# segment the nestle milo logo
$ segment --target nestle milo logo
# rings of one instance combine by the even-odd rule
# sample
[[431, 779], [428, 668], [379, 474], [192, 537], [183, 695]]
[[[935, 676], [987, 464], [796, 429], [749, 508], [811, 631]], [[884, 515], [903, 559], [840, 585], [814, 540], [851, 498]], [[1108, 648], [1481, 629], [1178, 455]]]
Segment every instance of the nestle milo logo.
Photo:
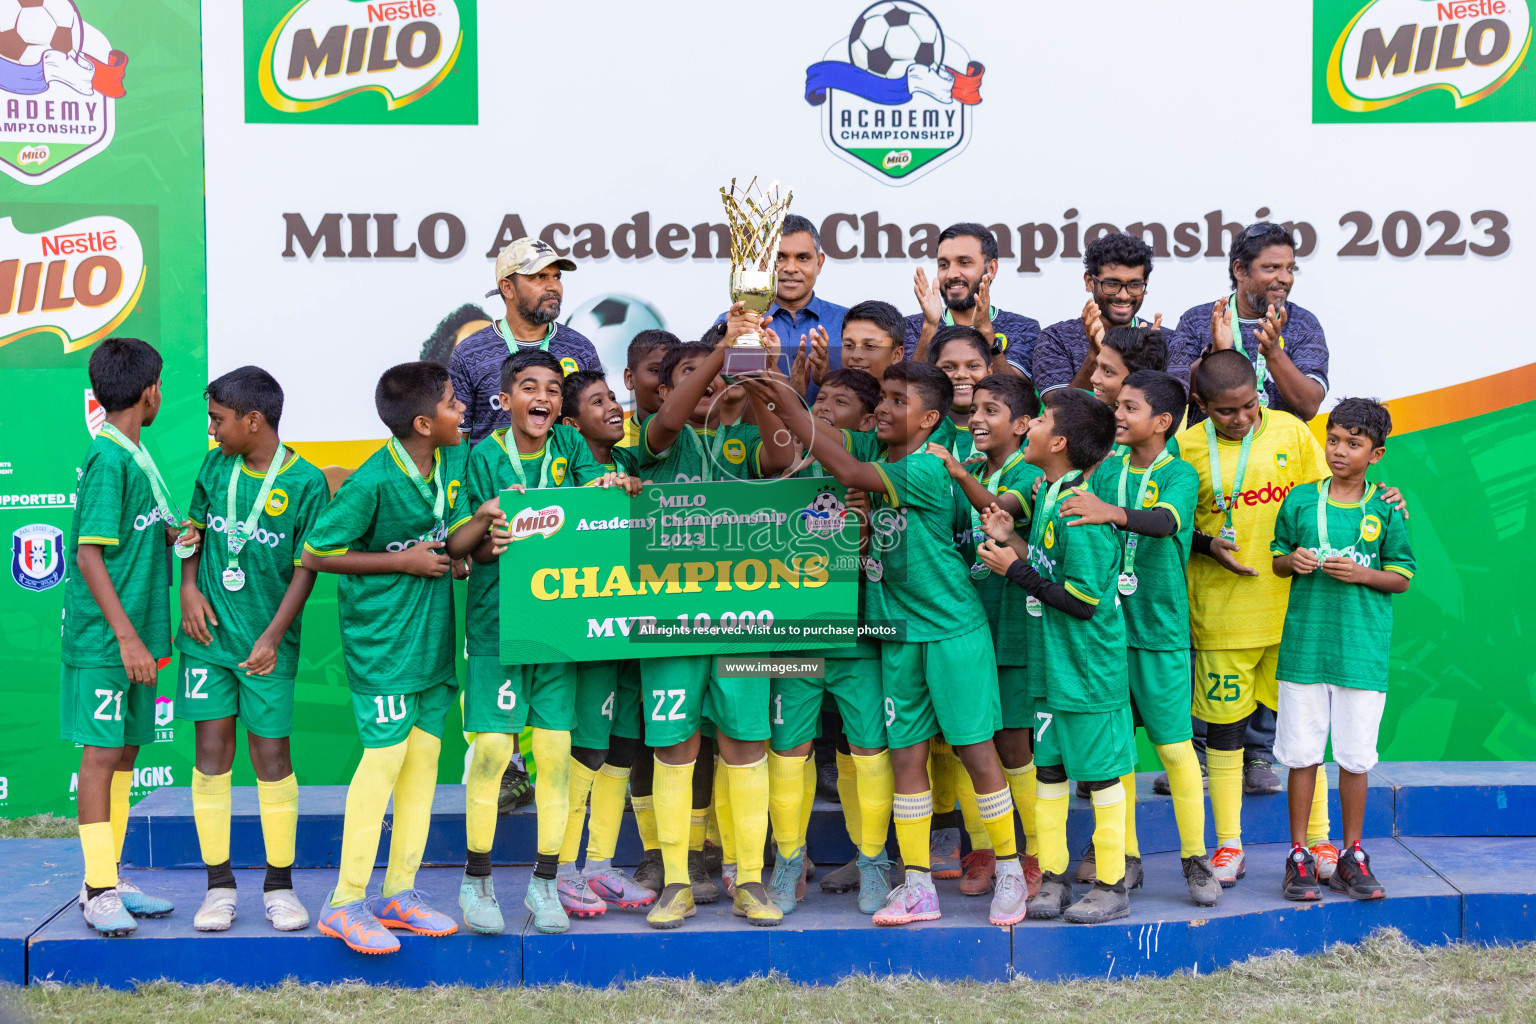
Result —
[[302, 0], [273, 19], [264, 20], [248, 6], [246, 14], [246, 58], [255, 62], [257, 97], [247, 96], [247, 121], [310, 120], [331, 123], [476, 123], [473, 0]]
[[[1314, 85], [1314, 120], [1349, 120], [1348, 115], [1370, 115], [1400, 107], [1379, 120], [1532, 120], [1536, 86], [1531, 73], [1520, 74], [1531, 44], [1531, 20], [1528, 0], [1373, 0], [1358, 7], [1360, 0], [1349, 0], [1348, 7], [1355, 9], [1343, 24], [1323, 25], [1336, 2], [1317, 2], [1314, 58], [1326, 53], [1321, 97]], [[1324, 51], [1324, 31], [1330, 34]]]
[[29, 233], [16, 228], [10, 216], [0, 220], [0, 348], [33, 334], [52, 334], [59, 340], [65, 353], [77, 351], [107, 336], [126, 320], [138, 301], [146, 281], [146, 262], [143, 244], [132, 226], [120, 218], [102, 215], [86, 217], [45, 232]]

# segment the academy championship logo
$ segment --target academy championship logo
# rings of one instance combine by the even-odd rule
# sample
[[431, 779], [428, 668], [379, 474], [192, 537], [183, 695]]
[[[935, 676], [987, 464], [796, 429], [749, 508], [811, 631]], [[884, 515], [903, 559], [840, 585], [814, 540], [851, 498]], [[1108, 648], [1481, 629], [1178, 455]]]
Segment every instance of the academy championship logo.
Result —
[[953, 159], [970, 141], [973, 108], [981, 102], [980, 88], [984, 67], [943, 32], [935, 15], [915, 0], [882, 0], [871, 5], [855, 18], [848, 36], [831, 45], [823, 60], [808, 67], [804, 99], [821, 110], [823, 139], [835, 154], [890, 185], [901, 185]]
[[62, 580], [65, 566], [62, 531], [48, 524], [29, 524], [13, 531], [11, 571], [14, 581], [25, 590], [40, 591], [50, 589]]
[[539, 510], [525, 508], [511, 518], [511, 536], [514, 541], [521, 540], [538, 535], [551, 537], [563, 526], [564, 510], [559, 506], [550, 506]]
[[800, 517], [808, 533], [820, 536], [830, 536], [840, 534], [844, 524], [844, 518], [847, 513], [846, 507], [835, 491], [829, 489], [819, 492], [809, 505], [801, 511]]
[[[1385, 121], [1536, 120], [1536, 76], [1523, 70], [1532, 40], [1529, 0], [1370, 0], [1318, 0], [1314, 14], [1314, 58], [1324, 57], [1321, 88], [1314, 84], [1314, 121], [1377, 120]], [[1337, 17], [1341, 6], [1348, 14], [1341, 25]]]
[[78, 351], [111, 334], [131, 314], [145, 286], [146, 264], [141, 240], [129, 223], [110, 215], [89, 216], [34, 235], [17, 229], [9, 216], [0, 220], [0, 347], [35, 334], [53, 334], [67, 353]]
[[0, 124], [0, 169], [24, 185], [49, 182], [104, 149], [114, 136], [114, 101], [123, 96], [127, 55], [112, 48], [103, 34], [84, 20], [72, 0], [0, 0], [0, 101], [5, 105]]
[[247, 62], [255, 65], [255, 92], [247, 88], [246, 121], [255, 122], [303, 120], [324, 123], [391, 123], [476, 124], [476, 70], [473, 54], [473, 0], [298, 0], [268, 1], [245, 5], [245, 42]]

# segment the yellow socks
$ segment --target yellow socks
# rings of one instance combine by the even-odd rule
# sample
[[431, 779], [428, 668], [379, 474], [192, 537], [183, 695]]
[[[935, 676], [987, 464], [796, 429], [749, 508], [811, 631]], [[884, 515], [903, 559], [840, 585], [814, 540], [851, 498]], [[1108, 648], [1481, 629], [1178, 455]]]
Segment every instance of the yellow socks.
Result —
[[1201, 857], [1207, 853], [1204, 839], [1205, 829], [1205, 797], [1199, 763], [1191, 741], [1187, 740], [1181, 743], [1157, 746], [1156, 751], [1166, 771], [1180, 840], [1180, 857]]
[[114, 843], [115, 862], [121, 862], [128, 822], [133, 772], [129, 771], [115, 771], [112, 778], [110, 790], [110, 822]]
[[1218, 848], [1224, 846], [1241, 850], [1242, 755], [1242, 750], [1226, 751], [1207, 748], [1207, 763], [1209, 782], [1208, 791]]
[[259, 808], [267, 864], [275, 868], [291, 867], [295, 858], [296, 835], [299, 790], [295, 775], [291, 774], [285, 778], [271, 782], [257, 781]]
[[564, 836], [569, 812], [570, 766], [570, 732], [534, 728], [532, 732], [532, 751], [538, 770], [535, 782], [535, 796], [537, 816], [537, 852], [540, 858], [557, 859]]
[[906, 868], [927, 871], [930, 867], [930, 827], [934, 809], [933, 793], [929, 791], [915, 794], [894, 794], [892, 807], [899, 850]]
[[1069, 806], [1069, 787], [1067, 782], [1051, 783], [1037, 781], [1037, 796], [1035, 808], [1035, 816], [1039, 847], [1038, 860], [1043, 873], [1064, 874], [1069, 864], [1066, 828]]
[[803, 770], [809, 759], [803, 756], [787, 756], [769, 750], [767, 757], [769, 780], [769, 805], [768, 810], [779, 855], [787, 860], [800, 852], [803, 845], [803, 832], [801, 826], [801, 811], [804, 800]]
[[331, 898], [331, 906], [338, 906], [364, 898], [377, 855], [383, 817], [407, 754], [408, 741], [387, 747], [365, 749], [348, 787], [345, 808], [344, 825], [338, 882]]
[[725, 762], [717, 757], [714, 764], [713, 787], [713, 802], [722, 851], [723, 863], [732, 865], [736, 863], [735, 825], [732, 816], [729, 783]]
[[1020, 768], [1005, 768], [1004, 771], [1025, 840], [1024, 854], [1037, 856], [1039, 851], [1038, 835], [1036, 830], [1035, 809], [1037, 794], [1036, 771], [1033, 761]]
[[955, 756], [950, 754], [956, 765], [955, 782], [956, 803], [961, 811], [963, 825], [970, 839], [973, 850], [992, 849], [992, 840], [988, 830], [978, 809], [978, 797], [975, 791], [973, 782], [964, 767]]
[[659, 850], [659, 845], [653, 796], [635, 796], [630, 800], [634, 812], [637, 831], [644, 850]]
[[[590, 812], [586, 853], [586, 862], [611, 860], [614, 854], [624, 807], [624, 800], [631, 769], [604, 763], [596, 775], [590, 787]], [[654, 816], [652, 816], [652, 829], [654, 833]]]
[[941, 742], [930, 742], [929, 773], [934, 813], [946, 814], [954, 810], [956, 805], [956, 776], [962, 770], [949, 744]]
[[580, 852], [580, 840], [586, 817], [587, 800], [598, 773], [572, 757], [569, 762], [568, 812], [566, 826], [559, 853], [559, 864], [574, 864]]
[[1120, 777], [1125, 808], [1123, 855], [1128, 856], [1140, 857], [1139, 843], [1135, 818], [1137, 800], [1135, 786], [1135, 771]]
[[221, 865], [229, 862], [230, 828], [232, 800], [231, 793], [232, 772], [214, 776], [205, 775], [195, 768], [192, 775], [191, 798], [195, 827], [203, 860], [206, 865]]
[[749, 765], [724, 764], [727, 777], [739, 877], [744, 882], [755, 882], [760, 880], [763, 867], [763, 851], [767, 836], [769, 804], [769, 773], [767, 756]]
[[860, 820], [861, 809], [857, 789], [857, 771], [853, 754], [838, 752], [836, 756], [838, 775], [837, 786], [841, 810], [848, 836], [855, 847], [859, 847], [862, 842], [862, 828]]
[[84, 857], [86, 885], [91, 888], [115, 888], [118, 880], [113, 831], [111, 821], [79, 825], [79, 834]]
[[692, 796], [693, 761], [680, 765], [667, 764], [658, 758], [654, 763], [653, 794], [657, 837], [664, 864], [665, 884], [689, 884], [688, 866], [689, 832]]
[[469, 852], [489, 853], [492, 848], [497, 820], [499, 791], [501, 780], [510, 760], [514, 739], [511, 735], [502, 733], [479, 733], [473, 743], [466, 783], [466, 812], [465, 816], [467, 847]]
[[801, 808], [799, 836], [803, 845], [806, 836], [813, 807], [816, 796], [817, 778], [816, 764], [813, 756], [806, 756], [802, 771], [802, 778], [803, 788]]
[[386, 871], [381, 892], [387, 897], [412, 888], [426, 845], [436, 784], [438, 758], [441, 744], [439, 738], [413, 726], [408, 738], [406, 753], [394, 786], [392, 834]]
[[1307, 829], [1307, 844], [1309, 848], [1328, 841], [1330, 828], [1328, 802], [1328, 782], [1324, 765], [1319, 765], [1316, 770], [1317, 775]]
[[1013, 816], [1014, 808], [1009, 786], [1004, 788], [993, 793], [976, 795], [979, 817], [990, 840], [990, 845], [997, 857], [1006, 859], [1017, 855]]
[[708, 808], [690, 808], [689, 852], [702, 852], [707, 831]]
[[893, 810], [894, 792], [894, 776], [888, 750], [872, 755], [850, 755], [857, 778], [856, 784], [860, 834], [857, 845], [861, 853], [872, 858], [880, 858], [884, 853]]
[[1109, 787], [1092, 792], [1095, 826], [1093, 837], [1096, 860], [1097, 880], [1107, 885], [1114, 885], [1123, 879], [1125, 872], [1126, 845], [1125, 840], [1125, 813], [1126, 794], [1121, 782], [1117, 781]]

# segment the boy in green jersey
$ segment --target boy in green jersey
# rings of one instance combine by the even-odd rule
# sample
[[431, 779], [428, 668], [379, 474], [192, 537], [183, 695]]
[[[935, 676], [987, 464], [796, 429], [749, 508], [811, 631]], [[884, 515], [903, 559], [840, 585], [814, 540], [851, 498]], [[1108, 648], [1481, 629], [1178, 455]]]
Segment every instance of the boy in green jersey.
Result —
[[[343, 652], [363, 754], [348, 788], [338, 884], [321, 909], [319, 929], [362, 953], [390, 953], [400, 948], [390, 928], [443, 937], [458, 930], [452, 917], [430, 908], [413, 885], [427, 839], [444, 718], [456, 691], [454, 610], [450, 559], [445, 550], [448, 515], [465, 476], [467, 450], [459, 430], [465, 412], [441, 363], [415, 362], [393, 366], [381, 375], [375, 393], [376, 409], [393, 436], [342, 484], [305, 539], [302, 567], [341, 575], [338, 592]], [[368, 898], [366, 891], [377, 852], [383, 816], [392, 796], [394, 811], [388, 866], [379, 896]]]
[[[1135, 720], [1144, 727], [1167, 771], [1180, 839], [1183, 870], [1192, 900], [1199, 906], [1215, 906], [1222, 892], [1204, 847], [1205, 811], [1203, 785], [1192, 741], [1187, 579], [1186, 570], [1200, 481], [1193, 467], [1167, 452], [1167, 441], [1185, 414], [1185, 395], [1179, 380], [1161, 371], [1142, 369], [1127, 375], [1117, 393], [1115, 440], [1119, 446], [1094, 472], [1090, 491], [1078, 486], [1062, 503], [1062, 516], [1077, 516], [1068, 531], [1104, 523], [1122, 532], [1123, 565], [1118, 581], [1128, 648], [1128, 679]], [[1139, 888], [1142, 867], [1135, 821], [1135, 771], [1121, 778], [1126, 791], [1126, 888]]]
[[[476, 735], [466, 783], [466, 868], [459, 899], [467, 927], [481, 934], [497, 934], [505, 927], [491, 880], [490, 858], [497, 818], [497, 792], [516, 738], [527, 724], [532, 726], [532, 751], [539, 768], [535, 789], [538, 823], [537, 857], [524, 902], [540, 932], [559, 933], [569, 929], [568, 915], [587, 917], [604, 913], [606, 904], [573, 868], [556, 878], [560, 849], [567, 827], [575, 766], [581, 764], [587, 789], [607, 743], [607, 718], [613, 711], [613, 678], [583, 671], [580, 662], [504, 666], [500, 660], [500, 581], [497, 559], [517, 533], [507, 527], [541, 503], [528, 492], [562, 486], [613, 485], [619, 479], [598, 466], [580, 432], [558, 423], [562, 404], [562, 366], [554, 357], [538, 349], [511, 354], [502, 364], [500, 406], [509, 413], [510, 426], [495, 431], [472, 452], [464, 486], [458, 494], [449, 524], [448, 555], [454, 559], [472, 556], [477, 564], [471, 573], [466, 613], [466, 645], [470, 661], [465, 689], [464, 729]], [[523, 491], [528, 506], [519, 511], [500, 507], [503, 490]]]
[[659, 371], [661, 360], [669, 349], [682, 342], [674, 333], [660, 329], [651, 329], [637, 333], [627, 348], [627, 363], [623, 376], [623, 385], [632, 396], [633, 410], [624, 420], [624, 432], [617, 447], [632, 449], [638, 445], [640, 425], [660, 407], [660, 398], [657, 392], [660, 384]]
[[86, 872], [78, 902], [89, 926], [104, 935], [119, 936], [135, 931], [135, 917], [160, 917], [173, 911], [171, 903], [144, 893], [117, 873], [128, 817], [133, 765], [140, 745], [153, 741], [156, 679], [159, 663], [170, 655], [167, 545], [174, 543], [183, 558], [195, 552], [199, 538], [193, 525], [171, 503], [171, 493], [140, 439], [141, 430], [154, 422], [161, 406], [161, 357], [153, 347], [137, 339], [114, 338], [102, 341], [92, 353], [87, 367], [94, 395], [107, 414], [81, 468], [68, 546], [61, 651], [61, 737], [82, 746], [76, 805]]
[[[1034, 722], [1034, 703], [1028, 693], [1022, 602], [1013, 608], [1015, 588], [1008, 587], [1004, 578], [991, 572], [976, 556], [977, 545], [986, 539], [981, 517], [995, 504], [1013, 515], [1016, 527], [1027, 532], [1033, 487], [1041, 472], [1025, 459], [1022, 443], [1039, 404], [1028, 379], [1012, 374], [989, 374], [976, 385], [974, 407], [969, 420], [977, 455], [963, 465], [941, 446], [930, 442], [928, 450], [944, 459], [950, 474], [957, 484], [956, 543], [969, 569], [970, 578], [985, 609], [993, 638], [1003, 723], [995, 741], [1025, 838], [1023, 865], [1028, 895], [1032, 896], [1041, 883], [1034, 815], [1036, 781], [1030, 735]], [[961, 892], [970, 896], [991, 891], [995, 872], [995, 853], [983, 833], [983, 846], [972, 836], [972, 851], [962, 862]]]
[[[1125, 884], [1125, 794], [1120, 778], [1135, 767], [1126, 667], [1125, 627], [1116, 588], [1121, 562], [1120, 544], [1110, 526], [1092, 525], [1071, 529], [1058, 504], [1066, 488], [1080, 485], [1086, 472], [1106, 456], [1114, 440], [1114, 413], [1092, 396], [1076, 389], [1060, 388], [1046, 394], [1044, 414], [1031, 422], [1025, 449], [1026, 458], [1043, 472], [1027, 545], [1013, 530], [1010, 513], [998, 507], [990, 510], [984, 522], [989, 538], [977, 551], [985, 565], [1025, 590], [1031, 693], [1037, 698], [1034, 752], [1037, 769], [1036, 821], [1043, 883], [1026, 911], [1031, 919], [1065, 917], [1074, 923], [1098, 923], [1130, 914]], [[1085, 781], [1092, 795], [1099, 877], [1093, 889], [1076, 904], [1071, 904], [1066, 828], [1069, 776]]]
[[1327, 743], [1338, 765], [1344, 848], [1327, 885], [1356, 899], [1377, 899], [1385, 895], [1361, 843], [1369, 771], [1377, 762], [1377, 738], [1388, 685], [1388, 659], [1392, 629], [1391, 595], [1405, 593], [1416, 569], [1403, 513], [1365, 478], [1369, 467], [1381, 459], [1392, 422], [1387, 409], [1371, 399], [1345, 398], [1328, 414], [1325, 454], [1331, 478], [1294, 487], [1281, 506], [1271, 547], [1275, 575], [1292, 578], [1277, 666], [1279, 697], [1276, 755], [1289, 768], [1288, 797], [1292, 845], [1282, 891], [1288, 900], [1316, 900], [1320, 895], [1316, 866], [1306, 844], [1309, 815]]
[[310, 918], [293, 891], [291, 876], [298, 814], [298, 788], [289, 753], [302, 611], [315, 582], [315, 572], [300, 566], [303, 542], [331, 496], [323, 473], [279, 441], [278, 428], [284, 397], [278, 382], [258, 366], [244, 366], [215, 379], [206, 388], [210, 434], [217, 446], [207, 453], [195, 485], [188, 516], [210, 541], [206, 549], [183, 561], [181, 591], [180, 674], [177, 716], [195, 722], [197, 756], [192, 779], [193, 814], [208, 878], [208, 892], [192, 923], [198, 931], [227, 931], [236, 916], [235, 878], [230, 866], [231, 772], [236, 749], [236, 717], [244, 721], [257, 787], [266, 858], [263, 900], [266, 917], [280, 932], [306, 928]]
[[959, 325], [941, 326], [935, 334], [928, 350], [928, 361], [943, 371], [950, 381], [954, 391], [953, 404], [932, 434], [930, 441], [945, 447], [959, 460], [964, 461], [974, 454], [975, 447], [969, 432], [969, 422], [974, 406], [976, 384], [989, 373], [992, 359], [989, 344], [976, 328]]
[[[772, 721], [769, 748], [769, 811], [776, 845], [775, 864], [768, 892], [783, 913], [792, 912], [804, 894], [804, 840], [815, 789], [814, 767], [810, 757], [825, 698], [834, 698], [841, 713], [847, 751], [839, 750], [839, 790], [846, 792], [845, 822], [858, 853], [854, 864], [860, 912], [872, 914], [884, 906], [890, 891], [890, 862], [885, 852], [894, 784], [886, 747], [879, 643], [862, 639], [855, 647], [801, 652], [805, 656], [825, 659], [822, 678], [773, 678], [770, 683]], [[843, 368], [825, 375], [810, 411], [817, 428], [835, 437], [858, 458], [877, 458], [879, 443], [870, 430], [881, 395], [879, 382], [862, 370]], [[794, 475], [825, 478], [826, 470], [807, 451]], [[864, 491], [844, 509], [863, 506]], [[828, 493], [845, 490], [828, 479]]]
[[[907, 875], [872, 920], [879, 926], [938, 919], [941, 911], [929, 872], [929, 827], [934, 802], [927, 768], [929, 740], [941, 733], [948, 739], [974, 783], [980, 812], [998, 857], [998, 881], [990, 919], [999, 925], [1023, 919], [1025, 884], [1014, 844], [1013, 804], [992, 740], [1001, 722], [992, 640], [983, 608], [954, 543], [954, 486], [942, 460], [926, 451], [928, 440], [954, 401], [949, 377], [932, 364], [905, 360], [886, 368], [875, 436], [888, 447], [884, 456], [863, 462], [827, 431], [816, 431], [804, 409], [787, 402], [786, 425], [843, 486], [872, 492], [874, 503], [865, 593], [867, 616], [905, 626], [903, 641], [881, 643], [885, 722], [894, 776], [893, 818]], [[777, 392], [765, 381], [747, 385], [766, 402]]]
[[[1165, 371], [1169, 360], [1169, 336], [1158, 327], [1139, 325], [1114, 327], [1104, 333], [1098, 349], [1090, 384], [1094, 395], [1113, 409], [1126, 377], [1139, 370]], [[1176, 433], [1182, 422], [1182, 417], [1175, 421], [1171, 431]]]
[[[692, 832], [698, 835], [700, 869], [704, 828], [712, 791], [695, 778], [703, 707], [709, 702], [730, 805], [717, 807], [721, 818], [729, 817], [743, 883], [733, 893], [733, 912], [755, 925], [773, 926], [783, 918], [760, 882], [768, 813], [768, 680], [764, 679], [716, 679], [709, 655], [641, 659], [641, 695], [647, 745], [653, 748], [653, 793], [658, 839], [664, 864], [665, 887], [646, 918], [654, 928], [675, 928], [696, 912], [689, 860]], [[727, 387], [720, 376], [726, 350], [753, 322], [735, 306], [717, 343], [688, 342], [668, 351], [660, 367], [662, 408], [642, 425], [640, 472], [647, 482], [666, 483], [776, 476], [789, 467], [793, 454], [777, 417], [766, 405], [738, 386]], [[778, 338], [763, 325], [771, 366], [777, 358]], [[740, 421], [750, 400], [755, 425]]]
[[[634, 659], [580, 663], [583, 687], [593, 693], [613, 693], [611, 704], [593, 709], [587, 700], [578, 704], [576, 725], [589, 747], [573, 736], [569, 818], [560, 851], [558, 874], [573, 872], [590, 792], [590, 824], [583, 877], [592, 892], [608, 904], [628, 909], [650, 906], [656, 893], [640, 885], [612, 862], [641, 734], [638, 662]], [[637, 465], [634, 449], [617, 447], [624, 434], [625, 415], [602, 371], [579, 371], [564, 378], [562, 388], [561, 423], [580, 432], [598, 466], [620, 478], [634, 478]]]

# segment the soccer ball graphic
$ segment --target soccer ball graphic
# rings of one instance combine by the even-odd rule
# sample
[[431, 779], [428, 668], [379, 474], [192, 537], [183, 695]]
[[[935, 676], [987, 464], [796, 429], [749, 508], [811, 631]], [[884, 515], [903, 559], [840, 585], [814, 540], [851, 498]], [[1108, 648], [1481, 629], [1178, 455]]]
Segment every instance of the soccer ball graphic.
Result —
[[69, 0], [0, 0], [0, 57], [18, 64], [31, 65], [39, 62], [48, 49], [67, 54], [77, 51], [82, 42], [83, 24], [74, 3]]
[[910, 0], [882, 0], [865, 9], [856, 19], [849, 36], [850, 60], [855, 66], [887, 79], [900, 79], [906, 76], [908, 67], [915, 63], [937, 70], [944, 58], [944, 36], [936, 18], [924, 7]]
[[628, 345], [637, 334], [644, 330], [664, 328], [664, 321], [654, 306], [642, 299], [622, 293], [607, 293], [595, 297], [577, 308], [565, 318], [564, 323], [585, 336], [592, 342], [604, 367], [613, 375], [609, 380], [622, 403], [628, 405], [627, 395], [622, 394], [622, 369], [626, 366]]
[[822, 490], [816, 497], [809, 506], [812, 511], [825, 515], [844, 512], [845, 508], [844, 504], [834, 492], [827, 490]]

